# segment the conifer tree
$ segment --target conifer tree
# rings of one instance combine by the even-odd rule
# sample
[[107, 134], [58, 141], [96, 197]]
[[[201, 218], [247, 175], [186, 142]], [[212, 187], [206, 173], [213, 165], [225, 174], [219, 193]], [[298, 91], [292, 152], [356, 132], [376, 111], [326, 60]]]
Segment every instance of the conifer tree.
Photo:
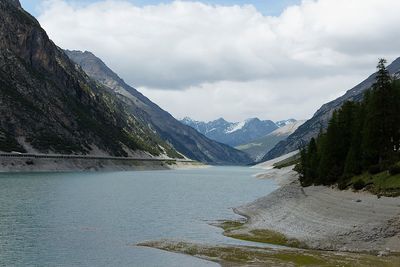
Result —
[[366, 107], [366, 118], [364, 126], [363, 147], [365, 162], [366, 165], [373, 165], [378, 164], [382, 167], [391, 157], [393, 150], [393, 124], [395, 115], [394, 113], [395, 107], [393, 96], [393, 94], [391, 78], [385, 66], [386, 60], [380, 58], [377, 68], [376, 81], [372, 87]]

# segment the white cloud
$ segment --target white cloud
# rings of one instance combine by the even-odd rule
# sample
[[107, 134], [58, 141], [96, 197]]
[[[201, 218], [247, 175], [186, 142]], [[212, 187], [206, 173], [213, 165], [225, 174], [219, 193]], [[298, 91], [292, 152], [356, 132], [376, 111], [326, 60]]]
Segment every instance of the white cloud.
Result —
[[[332, 0], [304, 1], [301, 5], [288, 7], [279, 17], [262, 16], [252, 5], [238, 6], [213, 6], [197, 2], [177, 1], [172, 3], [141, 7], [122, 1], [106, 1], [84, 6], [70, 3], [63, 0], [45, 1], [39, 20], [54, 41], [63, 48], [85, 50], [90, 50], [100, 57], [114, 70], [129, 83], [143, 89], [144, 93], [177, 116], [189, 115], [199, 119], [211, 119], [222, 116], [236, 120], [249, 116], [265, 118], [308, 117], [322, 104], [355, 84], [372, 72], [378, 57], [386, 57], [391, 60], [400, 55], [400, 34], [398, 10], [400, 10], [400, 0]], [[180, 102], [179, 107], [170, 103]], [[209, 103], [214, 104], [207, 108]]]
[[183, 91], [173, 91], [157, 89], [141, 88], [139, 90], [157, 103], [163, 108], [180, 118], [187, 116], [188, 110], [194, 119], [199, 119], [212, 120], [218, 118], [219, 114], [223, 114], [225, 119], [235, 121], [253, 117], [258, 117], [262, 119], [270, 119], [277, 120], [290, 117], [303, 118], [314, 113], [316, 109], [315, 103], [324, 103], [341, 95], [345, 92], [338, 90], [330, 92], [325, 90], [334, 84], [339, 88], [348, 88], [352, 81], [361, 77], [356, 76], [334, 76], [313, 80], [306, 78], [283, 79], [276, 81], [261, 80], [246, 82], [240, 82], [224, 81], [213, 83], [207, 83], [199, 86], [195, 86]]

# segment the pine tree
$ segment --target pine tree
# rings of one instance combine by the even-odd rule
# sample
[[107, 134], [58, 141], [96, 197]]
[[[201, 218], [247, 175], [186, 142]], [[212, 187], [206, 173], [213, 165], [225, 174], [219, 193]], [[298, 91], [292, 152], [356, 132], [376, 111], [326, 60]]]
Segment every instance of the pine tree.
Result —
[[366, 109], [366, 118], [364, 126], [363, 147], [365, 162], [366, 165], [372, 165], [379, 164], [382, 168], [392, 156], [393, 152], [394, 140], [393, 124], [396, 116], [395, 112], [396, 108], [395, 100], [393, 98], [392, 80], [385, 66], [386, 60], [380, 58], [377, 68], [376, 80], [368, 97]]

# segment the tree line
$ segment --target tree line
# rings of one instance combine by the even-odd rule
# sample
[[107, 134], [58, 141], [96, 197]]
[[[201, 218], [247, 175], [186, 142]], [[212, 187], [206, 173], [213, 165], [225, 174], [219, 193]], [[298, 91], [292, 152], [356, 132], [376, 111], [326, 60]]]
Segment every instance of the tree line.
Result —
[[308, 145], [301, 149], [301, 159], [296, 168], [300, 175], [300, 181], [303, 186], [316, 185], [328, 185], [337, 184], [343, 189], [352, 177], [367, 171], [375, 174], [395, 167], [400, 158], [400, 82], [391, 77], [385, 65], [387, 60], [380, 59], [377, 68], [375, 82], [371, 88], [366, 91], [361, 102], [348, 101], [343, 104], [341, 108], [334, 112], [325, 132], [321, 131], [317, 138], [312, 138]]

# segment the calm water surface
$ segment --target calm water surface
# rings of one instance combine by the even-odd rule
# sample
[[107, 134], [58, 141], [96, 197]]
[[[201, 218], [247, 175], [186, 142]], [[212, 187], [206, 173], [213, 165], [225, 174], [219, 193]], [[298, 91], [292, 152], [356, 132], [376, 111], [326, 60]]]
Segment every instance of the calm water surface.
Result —
[[147, 248], [135, 247], [136, 243], [147, 240], [155, 240], [166, 238], [211, 243], [235, 243], [242, 242], [222, 236], [220, 229], [209, 225], [213, 220], [237, 218], [230, 208], [247, 203], [267, 194], [275, 189], [276, 185], [271, 180], [260, 180], [251, 176], [258, 170], [239, 167], [214, 167], [209, 169], [195, 170], [98, 173], [56, 173], [0, 174], [0, 266], [217, 266], [216, 264], [191, 257]]

